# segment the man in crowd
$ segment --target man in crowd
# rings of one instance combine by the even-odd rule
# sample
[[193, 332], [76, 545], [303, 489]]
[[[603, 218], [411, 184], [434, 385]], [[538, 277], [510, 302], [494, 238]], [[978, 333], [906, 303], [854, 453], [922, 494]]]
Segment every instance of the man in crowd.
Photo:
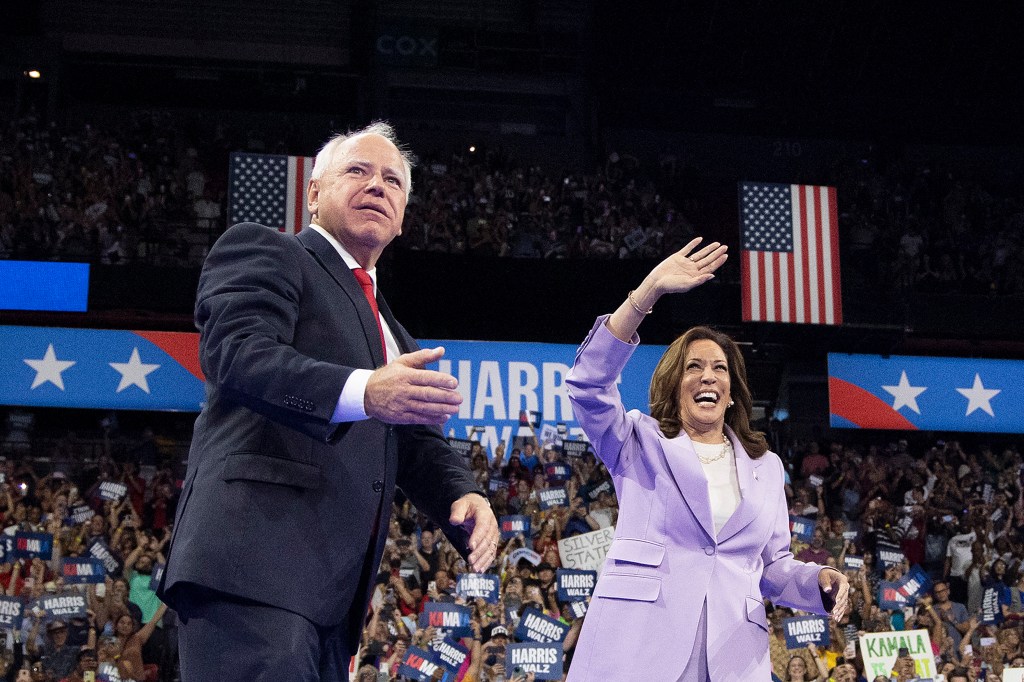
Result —
[[341, 680], [360, 636], [370, 591], [384, 548], [396, 484], [446, 534], [477, 570], [484, 570], [496, 556], [498, 528], [486, 498], [460, 457], [448, 445], [437, 426], [457, 410], [461, 400], [454, 377], [424, 368], [444, 355], [442, 348], [419, 350], [376, 289], [376, 264], [385, 247], [400, 233], [411, 186], [411, 161], [399, 148], [389, 125], [378, 124], [330, 140], [317, 156], [306, 198], [313, 225], [294, 237], [250, 222], [230, 228], [211, 250], [201, 274], [196, 309], [202, 367], [207, 378], [207, 400], [196, 426], [161, 594], [179, 613], [183, 680]]

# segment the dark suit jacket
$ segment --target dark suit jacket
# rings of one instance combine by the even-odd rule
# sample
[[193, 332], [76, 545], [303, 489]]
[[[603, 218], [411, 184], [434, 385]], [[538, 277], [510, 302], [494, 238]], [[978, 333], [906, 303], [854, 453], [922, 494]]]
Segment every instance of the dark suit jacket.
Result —
[[[447, 523], [451, 503], [468, 492], [481, 492], [461, 457], [451, 450], [438, 428], [389, 425], [374, 419], [331, 425], [340, 391], [353, 369], [378, 367], [384, 363], [376, 321], [357, 281], [333, 247], [313, 229], [292, 237], [253, 223], [232, 226], [214, 245], [203, 267], [197, 295], [196, 320], [201, 333], [200, 356], [207, 383], [206, 402], [197, 421], [160, 596], [174, 606], [174, 586], [185, 581], [296, 612], [323, 627], [342, 624], [351, 611], [353, 624], [361, 620], [383, 550], [396, 483], [414, 504], [437, 523], [465, 555], [466, 532]], [[394, 318], [382, 296], [377, 304], [404, 353], [417, 349], [415, 341]], [[348, 637], [353, 643], [360, 633], [356, 625]]]

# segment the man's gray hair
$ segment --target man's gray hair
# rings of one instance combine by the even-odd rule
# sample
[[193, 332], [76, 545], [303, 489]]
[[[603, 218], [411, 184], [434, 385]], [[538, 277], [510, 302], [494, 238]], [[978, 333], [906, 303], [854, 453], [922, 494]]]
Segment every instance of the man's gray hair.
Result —
[[341, 144], [352, 138], [370, 134], [376, 134], [390, 141], [398, 150], [403, 162], [406, 177], [405, 182], [406, 197], [410, 197], [412, 186], [411, 172], [414, 164], [414, 160], [411, 152], [404, 148], [398, 140], [393, 127], [387, 121], [377, 120], [360, 129], [337, 134], [330, 138], [317, 153], [310, 179], [319, 179], [330, 166], [337, 150]]

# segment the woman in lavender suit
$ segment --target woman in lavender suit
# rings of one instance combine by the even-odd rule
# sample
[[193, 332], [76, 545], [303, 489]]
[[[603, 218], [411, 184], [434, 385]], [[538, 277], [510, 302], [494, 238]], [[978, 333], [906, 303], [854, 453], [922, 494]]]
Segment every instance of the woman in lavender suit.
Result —
[[579, 350], [567, 383], [577, 418], [611, 474], [621, 507], [614, 539], [596, 587], [568, 675], [568, 681], [745, 682], [771, 679], [765, 600], [839, 619], [847, 609], [848, 581], [838, 570], [798, 561], [791, 555], [782, 461], [769, 451], [762, 433], [750, 430], [751, 397], [741, 354], [729, 336], [702, 326], [689, 330], [669, 347], [657, 366], [651, 384], [651, 416], [623, 409], [615, 382], [638, 343], [637, 328], [654, 303], [664, 294], [685, 292], [710, 280], [727, 258], [725, 246], [713, 243], [695, 252], [699, 238], [655, 267], [612, 315], [599, 318]]

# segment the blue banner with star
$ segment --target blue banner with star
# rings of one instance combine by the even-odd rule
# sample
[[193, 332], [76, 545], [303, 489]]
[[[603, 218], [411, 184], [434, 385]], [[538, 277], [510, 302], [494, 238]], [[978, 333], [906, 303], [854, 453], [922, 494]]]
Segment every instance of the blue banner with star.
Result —
[[1024, 433], [1024, 361], [1006, 360], [904, 356], [880, 356], [845, 354], [828, 354], [831, 427], [839, 428]]
[[204, 396], [204, 381], [198, 360], [198, 334], [191, 333], [30, 327], [0, 326], [0, 403], [8, 405], [199, 412]]

